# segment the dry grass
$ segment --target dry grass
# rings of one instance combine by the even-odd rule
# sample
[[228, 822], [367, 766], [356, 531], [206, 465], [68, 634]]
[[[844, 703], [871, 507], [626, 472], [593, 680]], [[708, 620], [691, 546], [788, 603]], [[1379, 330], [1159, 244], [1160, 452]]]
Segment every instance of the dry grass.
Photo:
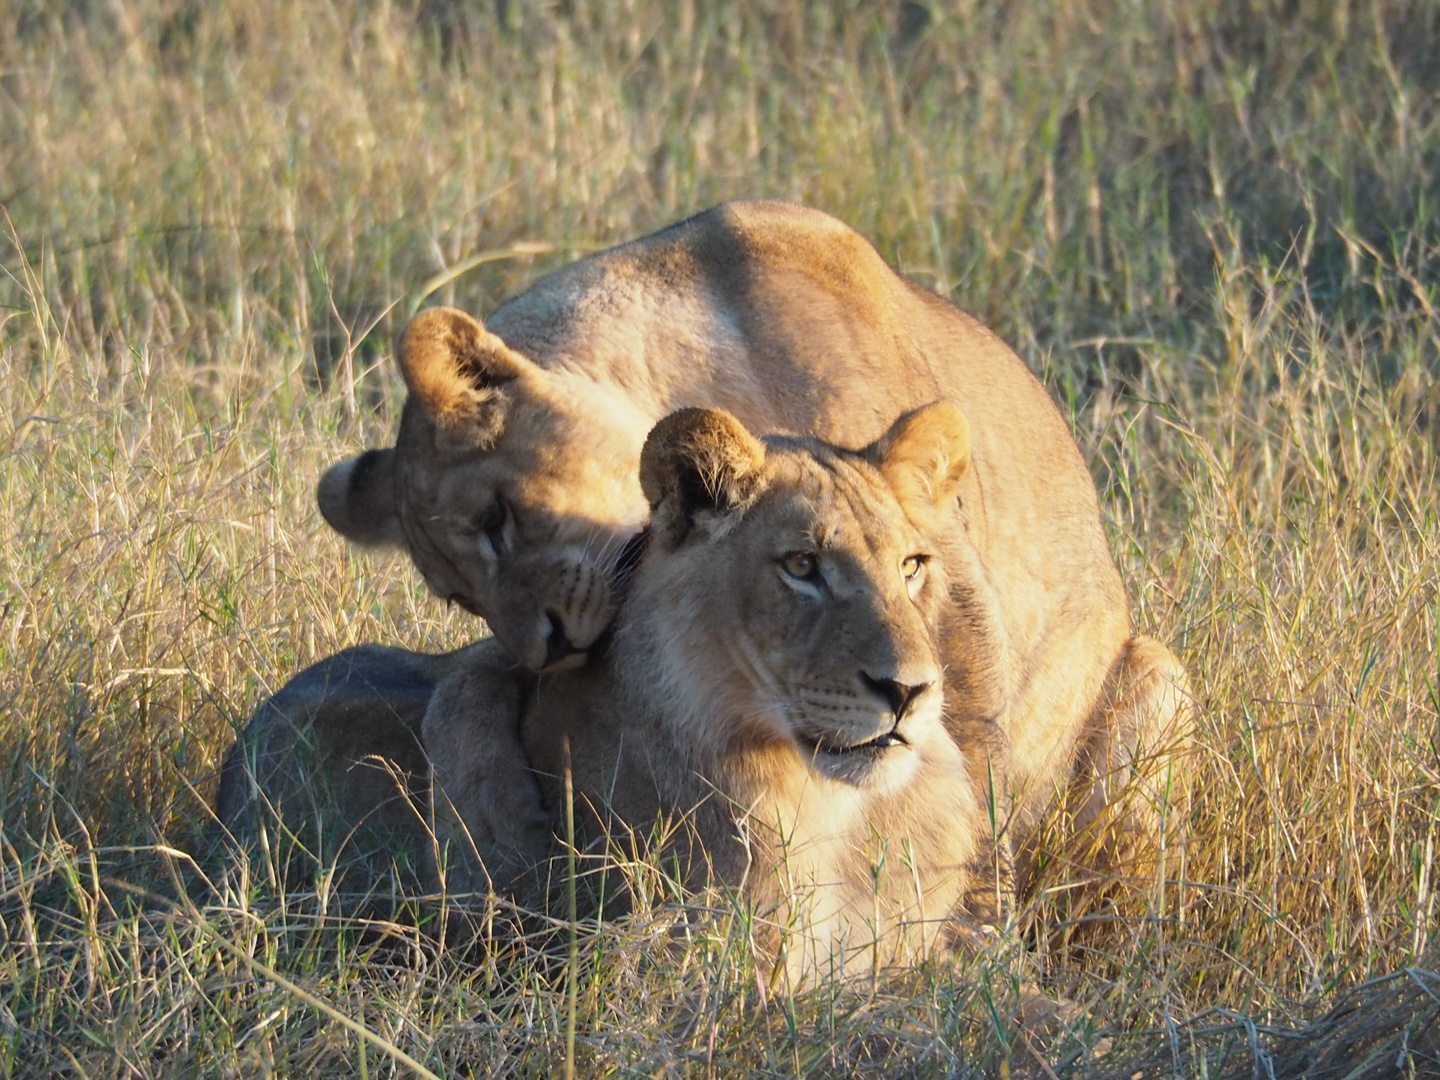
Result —
[[134, 0], [0, 6], [0, 740], [0, 1075], [411, 1075], [393, 1049], [440, 1075], [551, 1075], [565, 1058], [566, 963], [521, 942], [487, 951], [441, 943], [432, 918], [369, 926], [337, 915], [333, 896], [286, 891], [263, 866], [211, 893], [179, 852], [203, 853], [214, 765], [256, 699], [311, 659], [364, 639], [439, 648], [476, 630], [429, 599], [406, 565], [348, 553], [314, 513], [311, 485], [324, 464], [390, 432], [398, 387], [387, 354], [396, 329], [427, 295], [482, 313], [547, 269], [730, 196], [803, 199], [853, 222], [894, 262], [1000, 328], [1055, 389], [1094, 468], [1141, 627], [1175, 644], [1201, 697], [1190, 847], [1103, 922], [1069, 926], [1064, 887], [1076, 871], [1057, 858], [1031, 911], [1048, 977], [1129, 1038], [1089, 1065], [1015, 1035], [1013, 957], [914, 975], [864, 996], [825, 993], [761, 1010], [727, 919], [677, 932], [672, 911], [581, 936], [575, 1057], [580, 1075], [993, 1075], [1001, 1066], [1130, 1076], [1141, 1061], [1174, 1075], [1244, 1075], [1267, 1054], [1282, 1074], [1320, 1075], [1375, 1051], [1370, 1073], [1435, 1070], [1435, 832], [1440, 816], [1440, 498], [1440, 53], [1440, 8], [1419, 2], [1074, 4], [708, 3], [516, 4]]

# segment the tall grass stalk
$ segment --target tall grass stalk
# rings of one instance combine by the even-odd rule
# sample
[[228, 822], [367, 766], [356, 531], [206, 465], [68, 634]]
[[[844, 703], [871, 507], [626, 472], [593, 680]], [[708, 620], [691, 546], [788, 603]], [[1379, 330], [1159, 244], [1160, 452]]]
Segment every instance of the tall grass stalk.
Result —
[[562, 763], [564, 791], [565, 836], [567, 868], [567, 887], [568, 951], [566, 975], [567, 986], [564, 1072], [565, 1080], [572, 1080], [575, 1075], [575, 1042], [579, 971], [576, 841], [574, 817], [574, 792], [568, 738], [564, 738], [562, 744]]

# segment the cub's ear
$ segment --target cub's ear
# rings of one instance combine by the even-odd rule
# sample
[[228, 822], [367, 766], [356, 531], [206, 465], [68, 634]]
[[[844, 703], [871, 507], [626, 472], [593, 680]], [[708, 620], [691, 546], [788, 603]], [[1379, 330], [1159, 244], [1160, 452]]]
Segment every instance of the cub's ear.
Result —
[[765, 447], [734, 416], [720, 409], [686, 408], [666, 416], [651, 431], [642, 450], [640, 469], [641, 487], [652, 508], [652, 536], [672, 546], [679, 543], [695, 523], [696, 515], [705, 512], [724, 514], [744, 510], [758, 493], [761, 468], [765, 458]]
[[962, 412], [950, 403], [938, 402], [902, 415], [868, 452], [894, 490], [903, 507], [929, 515], [955, 497], [970, 463], [971, 443], [968, 423]]
[[535, 368], [532, 362], [513, 350], [468, 314], [453, 308], [437, 307], [418, 312], [405, 331], [401, 347], [400, 364], [408, 391], [443, 432], [484, 449], [492, 445], [502, 432], [505, 415], [504, 398], [499, 388]]
[[371, 449], [355, 458], [343, 461], [327, 469], [319, 481], [316, 496], [320, 511], [328, 524], [347, 539], [365, 546], [404, 546], [404, 538], [396, 512], [394, 492], [394, 449]]

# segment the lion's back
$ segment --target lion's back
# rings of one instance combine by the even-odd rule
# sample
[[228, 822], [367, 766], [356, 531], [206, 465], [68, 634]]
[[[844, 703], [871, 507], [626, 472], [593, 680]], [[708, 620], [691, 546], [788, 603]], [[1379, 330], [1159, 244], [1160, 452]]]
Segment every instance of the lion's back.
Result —
[[757, 201], [723, 204], [641, 239], [589, 256], [547, 277], [494, 312], [486, 325], [541, 366], [564, 368], [622, 388], [660, 415], [687, 404], [725, 407], [752, 430], [816, 437], [838, 445], [860, 447], [878, 437], [898, 415], [936, 400], [950, 400], [966, 414], [972, 432], [972, 467], [961, 488], [967, 529], [1001, 609], [1014, 659], [1017, 737], [1023, 772], [1042, 778], [1068, 753], [1115, 657], [1129, 634], [1128, 603], [1102, 527], [1094, 483], [1065, 418], [1023, 361], [979, 320], [895, 272], [861, 234], [824, 212], [791, 204]]

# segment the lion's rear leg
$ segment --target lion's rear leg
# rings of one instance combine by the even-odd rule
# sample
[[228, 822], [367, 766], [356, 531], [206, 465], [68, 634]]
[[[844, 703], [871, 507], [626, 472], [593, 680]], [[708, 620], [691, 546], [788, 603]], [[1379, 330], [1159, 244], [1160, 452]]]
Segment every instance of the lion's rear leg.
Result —
[[1128, 877], [1149, 875], [1155, 858], [1180, 841], [1188, 808], [1188, 798], [1179, 759], [1189, 740], [1190, 689], [1184, 668], [1164, 644], [1147, 636], [1132, 636], [1114, 664], [1076, 760], [1068, 806], [1075, 863], [1105, 874]]

